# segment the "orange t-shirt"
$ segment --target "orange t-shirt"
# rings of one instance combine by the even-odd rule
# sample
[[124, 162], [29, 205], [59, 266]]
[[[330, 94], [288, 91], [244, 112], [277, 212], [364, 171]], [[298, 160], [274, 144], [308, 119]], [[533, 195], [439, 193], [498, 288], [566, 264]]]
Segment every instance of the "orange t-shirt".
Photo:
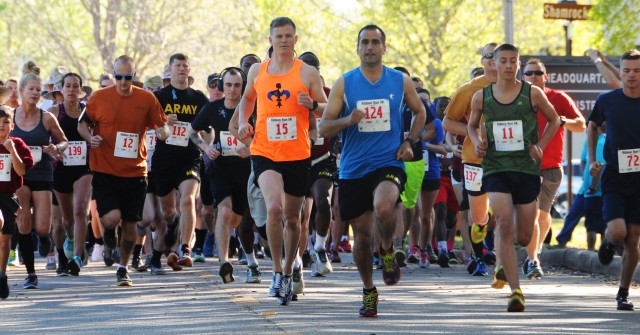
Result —
[[268, 66], [271, 60], [266, 61], [261, 64], [259, 73], [255, 81], [255, 88], [257, 95], [257, 117], [255, 129], [255, 136], [250, 148], [252, 155], [263, 156], [277, 162], [302, 160], [310, 158], [309, 121], [309, 108], [298, 105], [297, 98], [299, 92], [309, 92], [308, 88], [302, 82], [301, 75], [302, 61], [295, 59], [292, 68], [288, 73], [280, 75], [273, 75], [268, 73]]
[[87, 104], [85, 113], [93, 124], [93, 135], [100, 135], [103, 139], [99, 147], [91, 150], [90, 159], [90, 170], [122, 177], [141, 177], [147, 175], [147, 164], [146, 131], [165, 124], [166, 117], [159, 102], [151, 92], [133, 86], [133, 94], [129, 96], [122, 96], [117, 93], [115, 86], [93, 92]]
[[[473, 79], [459, 87], [455, 94], [448, 105], [445, 111], [445, 115], [451, 120], [460, 122], [467, 123], [470, 118], [471, 112], [471, 102], [474, 94], [491, 83], [484, 75], [483, 75]], [[475, 154], [475, 149], [473, 143], [468, 136], [464, 139], [462, 151], [462, 163], [481, 164], [483, 159], [478, 157]]]

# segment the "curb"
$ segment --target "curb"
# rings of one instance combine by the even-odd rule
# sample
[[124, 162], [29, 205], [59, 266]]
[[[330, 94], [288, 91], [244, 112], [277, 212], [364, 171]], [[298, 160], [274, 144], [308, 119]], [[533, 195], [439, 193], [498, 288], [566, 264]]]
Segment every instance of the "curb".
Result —
[[[567, 248], [569, 249], [557, 249], [551, 250], [547, 249], [543, 249], [540, 255], [540, 260], [543, 265], [563, 266], [573, 270], [589, 273], [603, 274], [616, 276], [619, 280], [622, 266], [621, 262], [622, 258], [619, 256], [614, 256], [612, 263], [606, 266], [600, 263], [598, 257], [597, 252], [579, 249]], [[640, 281], [640, 267], [637, 267], [633, 277], [633, 281]], [[523, 257], [518, 257], [523, 260], [526, 256], [526, 252]]]

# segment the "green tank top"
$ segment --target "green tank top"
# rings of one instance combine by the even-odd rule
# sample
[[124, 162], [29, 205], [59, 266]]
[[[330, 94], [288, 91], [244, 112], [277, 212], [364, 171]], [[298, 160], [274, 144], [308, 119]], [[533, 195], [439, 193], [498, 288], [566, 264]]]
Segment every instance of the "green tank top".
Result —
[[538, 124], [536, 112], [531, 103], [531, 84], [523, 80], [520, 92], [514, 101], [508, 104], [503, 104], [495, 100], [491, 85], [486, 86], [483, 90], [483, 110], [488, 147], [486, 155], [482, 162], [483, 174], [487, 175], [498, 172], [511, 171], [540, 175], [540, 162], [534, 162], [529, 154], [529, 145], [538, 143]]

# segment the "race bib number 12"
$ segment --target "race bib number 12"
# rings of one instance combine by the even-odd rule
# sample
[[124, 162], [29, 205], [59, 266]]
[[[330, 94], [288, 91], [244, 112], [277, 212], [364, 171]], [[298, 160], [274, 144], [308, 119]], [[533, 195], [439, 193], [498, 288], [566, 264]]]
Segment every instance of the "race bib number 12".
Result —
[[124, 158], [138, 158], [139, 135], [137, 133], [117, 132], [116, 141], [114, 151], [114, 156]]

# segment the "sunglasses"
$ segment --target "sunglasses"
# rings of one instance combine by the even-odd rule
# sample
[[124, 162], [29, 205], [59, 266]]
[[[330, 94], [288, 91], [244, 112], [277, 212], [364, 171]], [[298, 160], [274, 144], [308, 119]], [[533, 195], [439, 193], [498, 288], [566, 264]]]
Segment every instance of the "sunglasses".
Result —
[[484, 55], [481, 57], [484, 59], [492, 59], [494, 55], [494, 53], [488, 53]]
[[134, 75], [132, 72], [132, 74], [128, 74], [124, 75], [114, 73], [114, 79], [117, 81], [123, 80], [124, 79], [126, 81], [130, 81], [133, 79]]
[[526, 76], [531, 76], [535, 75], [537, 76], [541, 76], [545, 74], [543, 71], [539, 70], [534, 70], [536, 71], [527, 71], [523, 73]]
[[217, 81], [214, 82], [209, 84], [208, 87], [212, 89], [217, 88], [218, 86]]

